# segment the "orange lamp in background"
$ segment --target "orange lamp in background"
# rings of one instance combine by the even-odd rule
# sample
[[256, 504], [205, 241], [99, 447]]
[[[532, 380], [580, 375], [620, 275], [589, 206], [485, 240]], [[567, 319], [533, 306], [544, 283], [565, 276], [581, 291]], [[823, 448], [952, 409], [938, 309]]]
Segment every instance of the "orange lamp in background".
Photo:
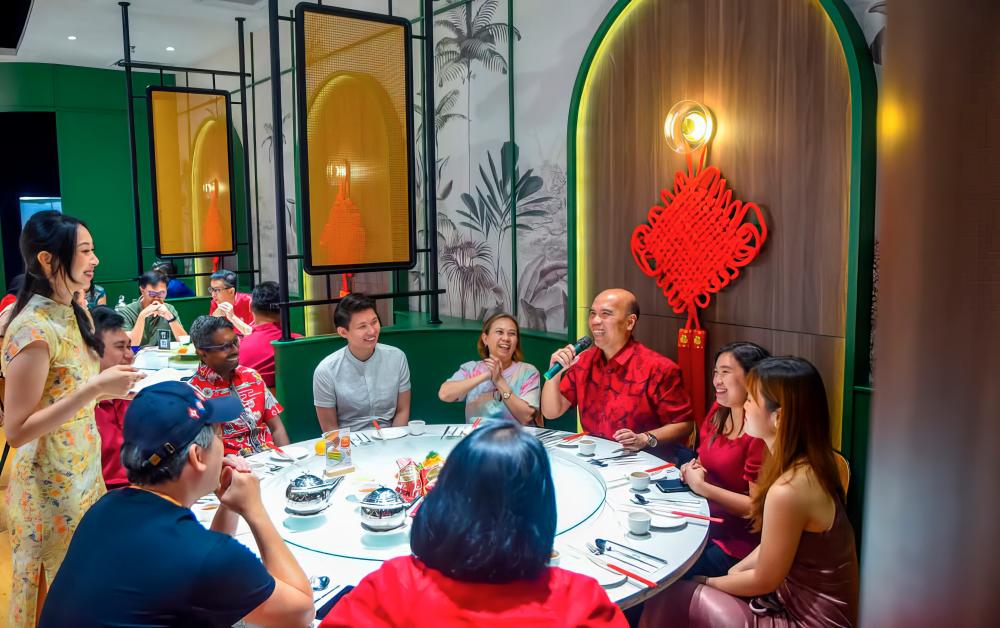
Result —
[[673, 106], [665, 119], [664, 134], [671, 149], [685, 155], [688, 172], [675, 172], [673, 189], [661, 189], [661, 205], [654, 205], [648, 212], [647, 223], [637, 227], [632, 233], [631, 248], [635, 261], [644, 274], [655, 279], [674, 312], [687, 316], [685, 324], [678, 334], [678, 361], [698, 419], [706, 414], [706, 332], [701, 328], [697, 311], [709, 306], [711, 295], [720, 291], [739, 276], [740, 270], [755, 259], [767, 237], [767, 227], [758, 204], [734, 199], [733, 193], [717, 167], [705, 167], [707, 150], [715, 130], [715, 122], [710, 110], [697, 102], [685, 100]]
[[351, 198], [350, 186], [351, 180], [351, 164], [347, 159], [340, 164], [328, 163], [326, 171], [328, 183], [337, 189], [335, 200], [329, 211], [320, 239], [320, 250], [313, 253], [314, 257], [325, 265], [347, 265], [363, 258], [366, 242], [366, 235], [360, 211]]

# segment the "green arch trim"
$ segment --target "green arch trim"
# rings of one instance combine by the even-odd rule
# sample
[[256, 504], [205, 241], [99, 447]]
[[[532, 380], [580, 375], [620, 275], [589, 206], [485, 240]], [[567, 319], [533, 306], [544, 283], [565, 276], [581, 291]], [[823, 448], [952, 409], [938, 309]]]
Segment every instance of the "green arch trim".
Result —
[[[869, 394], [872, 274], [874, 250], [877, 86], [872, 58], [862, 31], [844, 0], [812, 0], [818, 2], [831, 21], [840, 39], [849, 73], [851, 109], [851, 149], [849, 227], [845, 340], [845, 352], [842, 430], [842, 447], [857, 476], [863, 465], [867, 447], [868, 420], [867, 412], [855, 422], [854, 411], [856, 393]], [[576, 78], [570, 103], [567, 135], [568, 213], [568, 339], [575, 339], [577, 335], [579, 257], [576, 245], [578, 234], [577, 161], [578, 157], [577, 134], [584, 88], [601, 45], [630, 7], [645, 0], [617, 0], [599, 26], [586, 50]], [[859, 485], [858, 476], [851, 487]]]

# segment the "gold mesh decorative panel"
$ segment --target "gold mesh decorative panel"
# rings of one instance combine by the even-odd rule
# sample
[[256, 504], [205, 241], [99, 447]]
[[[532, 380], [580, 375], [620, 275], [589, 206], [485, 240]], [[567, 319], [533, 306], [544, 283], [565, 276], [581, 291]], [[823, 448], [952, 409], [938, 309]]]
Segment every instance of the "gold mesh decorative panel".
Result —
[[232, 170], [232, 151], [229, 116], [230, 109], [229, 94], [223, 91], [151, 86], [147, 90], [149, 107], [150, 145], [156, 250], [158, 256], [179, 256], [194, 257], [234, 254], [235, 239], [231, 192]]
[[296, 19], [296, 58], [300, 164], [306, 271], [311, 272], [338, 272], [413, 267], [415, 250], [410, 75], [410, 24], [404, 19], [318, 6], [298, 5]]

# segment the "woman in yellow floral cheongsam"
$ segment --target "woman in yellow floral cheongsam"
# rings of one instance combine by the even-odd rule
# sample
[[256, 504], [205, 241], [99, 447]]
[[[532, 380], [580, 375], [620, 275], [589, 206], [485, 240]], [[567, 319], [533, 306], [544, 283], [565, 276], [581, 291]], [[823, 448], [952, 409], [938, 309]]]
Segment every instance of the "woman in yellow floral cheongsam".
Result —
[[78, 220], [53, 210], [32, 215], [21, 233], [20, 246], [27, 273], [5, 336], [0, 364], [6, 377], [4, 430], [9, 441], [15, 449], [8, 491], [8, 522], [12, 551], [13, 580], [8, 625], [14, 628], [33, 627], [44, 597], [46, 582], [51, 582], [63, 559], [73, 533], [83, 514], [105, 491], [101, 470], [101, 446], [94, 416], [94, 404], [103, 398], [123, 397], [141, 375], [132, 367], [118, 366], [99, 373], [100, 342], [95, 338], [89, 314], [74, 302], [74, 293], [88, 289], [98, 262], [89, 230]]

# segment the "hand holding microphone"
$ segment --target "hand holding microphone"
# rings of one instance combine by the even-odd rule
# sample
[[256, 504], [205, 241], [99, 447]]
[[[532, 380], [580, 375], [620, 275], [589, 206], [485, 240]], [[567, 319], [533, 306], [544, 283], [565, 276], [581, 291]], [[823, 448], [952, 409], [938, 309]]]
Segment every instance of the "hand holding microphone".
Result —
[[552, 356], [550, 360], [550, 368], [544, 373], [544, 378], [548, 380], [565, 368], [569, 368], [578, 358], [579, 354], [587, 349], [592, 345], [593, 341], [589, 336], [583, 336], [573, 345], [569, 345], [556, 351]]

